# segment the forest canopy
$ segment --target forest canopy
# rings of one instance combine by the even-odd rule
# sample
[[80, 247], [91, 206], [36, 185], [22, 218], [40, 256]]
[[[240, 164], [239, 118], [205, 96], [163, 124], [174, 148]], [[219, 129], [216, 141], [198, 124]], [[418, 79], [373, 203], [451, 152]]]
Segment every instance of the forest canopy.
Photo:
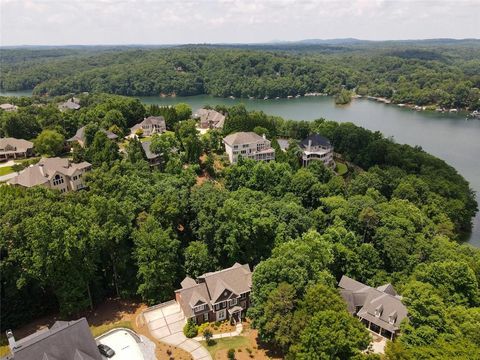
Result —
[[[152, 170], [141, 154], [138, 139], [125, 144], [127, 155], [118, 154], [119, 144], [108, 139], [100, 129], [113, 122], [121, 129], [163, 109], [144, 105], [132, 98], [103, 94], [80, 96], [82, 108], [74, 112], [61, 112], [47, 99], [24, 98], [16, 116], [2, 112], [0, 120], [2, 130], [7, 136], [12, 131], [32, 132], [32, 138], [50, 130], [67, 137], [81, 124], [89, 127], [91, 140], [83, 151], [74, 153], [74, 159], [91, 161], [95, 168], [86, 176], [87, 190], [64, 194], [42, 187], [26, 189], [0, 185], [0, 238], [2, 302], [1, 327], [17, 327], [41, 315], [56, 311], [67, 319], [111, 296], [140, 299], [149, 304], [170, 300], [185, 275], [193, 276], [231, 266], [236, 262], [249, 263], [254, 270], [249, 316], [261, 339], [277, 349], [288, 359], [335, 358], [369, 358], [360, 351], [367, 349], [369, 338], [364, 326], [349, 314], [335, 287], [341, 276], [346, 275], [371, 286], [392, 283], [404, 299], [409, 312], [409, 321], [402, 324], [402, 336], [387, 347], [387, 358], [395, 359], [471, 358], [480, 351], [478, 329], [480, 298], [480, 250], [457, 241], [462, 231], [468, 230], [477, 205], [467, 182], [450, 165], [418, 148], [397, 144], [381, 135], [347, 123], [338, 123], [321, 119], [311, 122], [288, 121], [259, 112], [249, 112], [242, 106], [216, 109], [228, 114], [223, 132], [215, 130], [201, 136], [196, 130], [194, 121], [181, 119], [188, 112], [184, 105], [170, 110], [167, 134], [153, 136], [151, 150], [162, 154], [163, 163], [160, 169]], [[330, 139], [341, 159], [349, 165], [349, 174], [341, 177], [318, 162], [302, 169], [294, 151], [277, 152], [277, 160], [267, 163], [241, 159], [237, 165], [227, 165], [221, 142], [222, 136], [235, 131], [251, 131], [260, 128], [274, 140], [283, 136], [299, 140], [312, 133], [320, 133]]]
[[33, 89], [35, 94], [63, 95], [68, 93], [99, 92], [133, 96], [160, 95], [189, 95], [208, 94], [219, 97], [235, 96], [245, 98], [284, 97], [316, 93], [339, 94], [346, 90], [355, 90], [357, 94], [388, 98], [397, 103], [409, 103], [419, 105], [435, 104], [443, 107], [476, 109], [480, 107], [480, 46], [403, 45], [325, 48], [318, 51], [307, 46], [293, 48], [257, 47], [253, 49], [210, 47], [180, 47], [163, 49], [147, 48], [105, 48], [35, 50], [29, 49], [2, 49], [2, 71], [0, 75], [0, 88], [8, 90]]

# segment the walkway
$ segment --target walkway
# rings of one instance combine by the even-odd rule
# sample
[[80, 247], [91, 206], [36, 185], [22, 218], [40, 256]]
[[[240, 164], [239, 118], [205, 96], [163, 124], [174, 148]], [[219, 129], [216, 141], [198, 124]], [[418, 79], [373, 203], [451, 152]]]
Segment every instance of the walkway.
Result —
[[179, 306], [175, 301], [171, 301], [146, 310], [143, 314], [143, 316], [150, 332], [154, 337], [160, 341], [177, 347], [189, 352], [194, 360], [212, 360], [212, 358], [208, 351], [197, 341], [193, 339], [187, 339], [183, 333], [183, 327], [186, 322], [184, 315]]
[[[231, 332], [218, 334], [214, 334], [212, 337], [212, 339], [217, 339], [230, 337], [239, 336], [243, 330], [243, 326], [242, 323], [240, 323], [236, 325], [236, 327], [235, 331]], [[193, 339], [197, 341], [200, 341], [204, 340], [203, 336], [198, 336], [194, 338]]]

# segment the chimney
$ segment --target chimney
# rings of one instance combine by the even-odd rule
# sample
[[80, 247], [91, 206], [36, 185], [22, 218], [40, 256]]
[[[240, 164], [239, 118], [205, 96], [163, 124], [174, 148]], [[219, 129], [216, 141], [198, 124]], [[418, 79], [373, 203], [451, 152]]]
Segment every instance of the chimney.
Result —
[[9, 347], [12, 353], [14, 353], [14, 349], [16, 348], [16, 343], [12, 330], [8, 329], [6, 332], [7, 340], [8, 338]]
[[266, 140], [266, 136], [267, 135], [263, 134], [263, 139]]
[[312, 140], [310, 138], [308, 141], [308, 151], [311, 151]]

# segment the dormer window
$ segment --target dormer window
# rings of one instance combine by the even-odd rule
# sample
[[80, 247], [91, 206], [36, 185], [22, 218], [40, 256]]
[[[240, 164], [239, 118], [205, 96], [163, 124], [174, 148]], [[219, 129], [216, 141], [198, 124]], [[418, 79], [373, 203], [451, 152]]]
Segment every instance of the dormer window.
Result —
[[393, 325], [394, 324], [395, 324], [397, 317], [397, 312], [395, 311], [390, 314], [388, 319], [389, 323]]
[[375, 310], [375, 315], [376, 317], [380, 317], [382, 315], [383, 309], [383, 305], [379, 305]]
[[194, 312], [199, 312], [204, 310], [205, 309], [205, 305], [203, 304], [201, 305], [195, 306], [194, 308]]
[[232, 298], [234, 299], [230, 299], [229, 302], [229, 306], [233, 306], [237, 305], [237, 298]]

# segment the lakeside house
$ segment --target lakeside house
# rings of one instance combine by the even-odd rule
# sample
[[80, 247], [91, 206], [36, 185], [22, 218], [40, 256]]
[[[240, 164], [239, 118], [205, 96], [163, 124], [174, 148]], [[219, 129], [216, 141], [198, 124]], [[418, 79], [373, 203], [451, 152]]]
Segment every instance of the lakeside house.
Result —
[[22, 139], [18, 139], [10, 137], [8, 138], [0, 138], [0, 161], [4, 161], [10, 159], [25, 158], [33, 155], [33, 149], [34, 145], [32, 142]]
[[1, 359], [4, 360], [54, 360], [58, 359], [85, 360], [102, 360], [103, 358], [98, 350], [96, 342], [92, 335], [86, 319], [82, 318], [74, 321], [57, 321], [49, 328], [45, 328], [19, 340], [16, 340], [11, 330], [7, 330], [6, 333], [11, 354]]
[[[78, 142], [78, 143], [81, 147], [85, 147], [85, 138], [86, 140], [85, 133], [85, 126], [84, 126], [80, 128], [79, 128], [76, 133], [73, 137], [66, 140], [68, 144], [69, 143]], [[116, 134], [108, 130], [102, 129], [100, 131], [104, 132], [108, 138], [108, 139], [112, 140], [116, 140], [118, 137]]]
[[239, 156], [252, 159], [256, 161], [266, 161], [275, 160], [275, 151], [271, 146], [271, 142], [264, 136], [266, 135], [261, 136], [253, 132], [237, 132], [227, 136], [222, 140], [225, 146], [225, 150], [231, 163], [233, 164], [237, 163]]
[[55, 157], [56, 158], [43, 158], [36, 164], [25, 169], [18, 175], [7, 181], [8, 185], [25, 187], [29, 188], [35, 186], [44, 186], [49, 188], [58, 190], [63, 193], [71, 191], [76, 191], [85, 188], [83, 176], [85, 173], [91, 170], [91, 164], [87, 162], [76, 163], [72, 163], [67, 159]]
[[312, 134], [306, 138], [301, 141], [299, 145], [302, 151], [302, 165], [307, 166], [310, 162], [315, 161], [322, 161], [325, 166], [330, 167], [336, 166], [333, 157], [334, 149], [329, 140], [326, 138], [318, 134]]
[[206, 109], [202, 108], [197, 110], [194, 114], [194, 118], [199, 119], [199, 127], [202, 129], [222, 129], [224, 125], [225, 120], [225, 116], [221, 113], [211, 109]]
[[157, 154], [153, 153], [150, 149], [151, 142], [149, 141], [145, 141], [141, 143], [142, 147], [148, 162], [151, 168], [158, 168], [161, 162], [161, 158], [159, 154]]
[[187, 276], [181, 283], [182, 288], [175, 291], [176, 301], [180, 306], [184, 314], [187, 319], [192, 319], [198, 324], [205, 322], [214, 322], [229, 319], [235, 322], [239, 322], [245, 315], [250, 303], [249, 296], [252, 284], [252, 274], [248, 264], [242, 265], [236, 262], [232, 267], [218, 271], [204, 274], [200, 276], [195, 280]]
[[4, 111], [9, 112], [17, 111], [18, 107], [12, 104], [8, 103], [3, 103], [5, 104], [0, 104], [0, 109]]
[[160, 134], [166, 131], [166, 124], [165, 120], [163, 116], [152, 116], [143, 119], [143, 121], [135, 125], [131, 128], [131, 132], [130, 136], [136, 136], [137, 132], [141, 130], [143, 136], [147, 137], [157, 133]]
[[407, 317], [407, 308], [402, 302], [402, 298], [395, 290], [391, 284], [386, 284], [377, 288], [373, 288], [350, 278], [346, 276], [342, 276], [339, 284], [341, 297], [346, 301], [348, 310], [351, 314], [356, 316], [366, 325], [368, 329], [388, 339], [392, 340], [399, 334], [401, 322]]
[[80, 104], [80, 100], [77, 98], [73, 97], [64, 102], [59, 104], [58, 107], [60, 111], [74, 110], [78, 110], [81, 108]]

